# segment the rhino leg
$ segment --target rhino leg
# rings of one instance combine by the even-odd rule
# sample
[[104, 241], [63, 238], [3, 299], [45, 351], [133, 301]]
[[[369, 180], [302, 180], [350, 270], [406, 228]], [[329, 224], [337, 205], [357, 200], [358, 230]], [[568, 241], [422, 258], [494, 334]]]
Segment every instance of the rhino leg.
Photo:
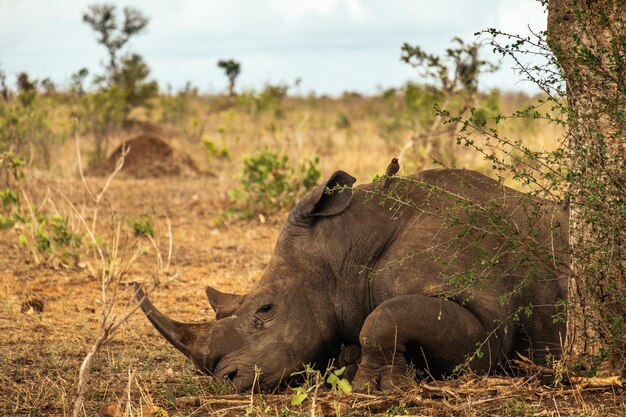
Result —
[[360, 346], [355, 344], [349, 345], [342, 345], [342, 347], [335, 364], [337, 368], [345, 368], [342, 377], [348, 379], [346, 380], [352, 381], [354, 378], [358, 369], [359, 362], [361, 358], [361, 350]]
[[367, 318], [360, 332], [360, 339], [362, 354], [360, 365], [354, 380], [355, 387], [362, 388], [368, 385], [373, 388], [390, 389], [406, 380], [409, 362], [436, 376], [450, 372], [458, 365], [465, 363], [472, 354], [477, 351], [477, 346], [486, 341], [482, 348], [482, 354], [474, 355], [469, 362], [471, 369], [479, 371], [488, 371], [497, 359], [497, 354], [491, 355], [500, 349], [498, 340], [488, 340], [489, 332], [471, 311], [452, 301], [419, 295], [405, 295], [388, 300], [377, 307]]

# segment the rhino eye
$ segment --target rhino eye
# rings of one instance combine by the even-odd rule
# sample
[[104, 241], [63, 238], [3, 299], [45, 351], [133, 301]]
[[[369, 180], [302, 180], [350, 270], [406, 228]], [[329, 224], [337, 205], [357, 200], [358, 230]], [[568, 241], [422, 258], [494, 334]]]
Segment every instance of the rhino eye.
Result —
[[252, 325], [257, 328], [261, 328], [269, 326], [276, 316], [276, 311], [273, 304], [265, 304], [256, 310], [255, 314], [253, 316], [252, 321]]
[[273, 309], [273, 305], [271, 304], [265, 304], [258, 309], [256, 313], [266, 313]]

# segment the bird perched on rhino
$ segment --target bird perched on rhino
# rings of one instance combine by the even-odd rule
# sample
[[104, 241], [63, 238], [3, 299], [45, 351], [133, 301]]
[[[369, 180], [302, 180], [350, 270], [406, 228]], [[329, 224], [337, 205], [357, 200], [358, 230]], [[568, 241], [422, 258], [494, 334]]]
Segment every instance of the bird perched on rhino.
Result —
[[399, 167], [399, 162], [397, 158], [392, 158], [392, 159], [386, 170], [384, 183], [383, 184], [382, 188], [384, 189], [388, 188], [389, 185], [391, 181], [391, 178], [399, 171], [400, 165]]

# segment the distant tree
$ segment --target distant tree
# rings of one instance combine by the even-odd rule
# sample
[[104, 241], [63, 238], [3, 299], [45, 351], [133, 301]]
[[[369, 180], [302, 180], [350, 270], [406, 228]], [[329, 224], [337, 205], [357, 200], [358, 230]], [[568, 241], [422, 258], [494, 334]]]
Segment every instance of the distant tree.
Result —
[[2, 96], [5, 102], [7, 102], [9, 98], [9, 92], [8, 87], [6, 83], [6, 73], [2, 70], [0, 68], [0, 93]]
[[118, 54], [121, 49], [129, 40], [133, 36], [142, 32], [150, 20], [142, 14], [139, 10], [131, 7], [125, 7], [123, 10], [123, 22], [118, 22], [117, 15], [116, 6], [112, 4], [94, 4], [89, 7], [88, 13], [83, 14], [83, 21], [89, 25], [99, 36], [98, 43], [102, 44], [107, 50], [109, 57], [109, 62], [107, 68], [110, 81], [113, 80], [119, 69], [119, 59]]
[[[431, 110], [434, 101], [440, 108], [445, 109], [455, 106], [456, 114], [465, 115], [476, 105], [479, 98], [478, 89], [478, 79], [481, 74], [494, 72], [498, 67], [488, 61], [479, 58], [479, 44], [474, 42], [468, 44], [456, 36], [452, 41], [454, 46], [445, 49], [445, 54], [430, 54], [417, 45], [403, 44], [401, 60], [417, 69], [420, 75], [425, 81], [425, 85], [408, 84], [405, 93], [405, 100], [420, 116], [426, 127], [424, 132], [414, 136], [405, 146], [400, 156], [401, 161], [404, 152], [412, 147], [417, 150], [416, 144], [422, 141], [431, 149], [430, 156], [437, 161], [448, 166], [455, 166], [458, 161], [453, 147], [456, 141], [447, 138], [454, 138], [462, 126], [457, 122], [442, 125], [442, 116]], [[479, 110], [474, 113], [475, 118], [484, 119], [484, 110]], [[434, 115], [432, 119], [427, 115]]]
[[56, 86], [52, 80], [48, 77], [41, 81], [41, 85], [44, 91], [44, 94], [48, 95], [52, 94], [56, 92]]
[[[119, 90], [111, 93], [117, 99], [123, 97], [122, 113], [125, 119], [131, 110], [135, 107], [147, 104], [148, 99], [155, 95], [159, 89], [156, 81], [147, 81], [150, 70], [141, 56], [135, 53], [119, 57], [120, 50], [129, 40], [133, 36], [144, 30], [149, 21], [139, 10], [129, 7], [124, 7], [122, 21], [118, 22], [116, 6], [111, 4], [95, 4], [90, 6], [88, 12], [83, 15], [83, 19], [99, 35], [98, 42], [106, 47], [109, 57], [105, 76], [96, 76], [93, 82], [107, 88]], [[82, 91], [82, 81], [87, 72], [86, 71], [75, 74], [75, 81], [81, 83], [80, 87]]]
[[28, 107], [33, 103], [36, 97], [37, 93], [37, 80], [31, 80], [29, 76], [26, 72], [20, 72], [17, 76], [17, 81], [18, 99], [23, 106]]
[[18, 92], [22, 93], [31, 91], [36, 90], [37, 80], [31, 80], [29, 76], [26, 72], [20, 72], [17, 76], [17, 86]]
[[154, 81], [147, 81], [150, 70], [143, 60], [141, 56], [137, 54], [133, 54], [122, 59], [120, 68], [114, 79], [116, 85], [125, 93], [126, 109], [128, 111], [134, 107], [146, 104], [147, 100], [155, 95], [158, 91], [158, 84]]
[[71, 83], [70, 87], [71, 91], [72, 91], [80, 96], [84, 95], [84, 88], [83, 84], [85, 79], [89, 73], [88, 69], [83, 67], [75, 73], [71, 75]]
[[234, 60], [231, 59], [227, 60], [220, 60], [217, 65], [224, 70], [227, 77], [229, 81], [229, 93], [231, 96], [235, 94], [234, 90], [237, 77], [239, 76], [241, 71], [241, 67], [240, 63]]

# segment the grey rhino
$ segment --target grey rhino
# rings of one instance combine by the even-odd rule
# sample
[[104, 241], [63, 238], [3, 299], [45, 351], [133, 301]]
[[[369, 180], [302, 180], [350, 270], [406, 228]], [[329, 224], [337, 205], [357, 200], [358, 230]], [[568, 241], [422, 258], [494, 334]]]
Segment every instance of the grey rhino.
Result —
[[568, 213], [557, 205], [517, 192], [480, 173], [467, 170], [445, 169], [425, 171], [410, 177], [393, 178], [391, 188], [382, 190], [380, 181], [352, 188], [355, 178], [340, 170], [294, 206], [281, 230], [271, 260], [255, 288], [244, 296], [223, 293], [208, 286], [206, 292], [218, 320], [187, 324], [169, 319], [153, 306], [138, 285], [136, 294], [146, 315], [159, 332], [194, 363], [197, 368], [220, 379], [229, 378], [238, 389], [251, 389], [256, 377], [261, 388], [270, 390], [289, 381], [291, 375], [311, 363], [323, 369], [346, 346], [350, 357], [361, 359], [353, 383], [386, 389], [402, 382], [410, 365], [435, 377], [452, 373], [462, 363], [479, 372], [491, 372], [501, 368], [516, 351], [532, 357], [537, 363], [544, 363], [548, 354], [558, 355], [565, 325], [555, 321], [558, 301], [566, 298], [566, 282], [563, 269], [567, 237]]

